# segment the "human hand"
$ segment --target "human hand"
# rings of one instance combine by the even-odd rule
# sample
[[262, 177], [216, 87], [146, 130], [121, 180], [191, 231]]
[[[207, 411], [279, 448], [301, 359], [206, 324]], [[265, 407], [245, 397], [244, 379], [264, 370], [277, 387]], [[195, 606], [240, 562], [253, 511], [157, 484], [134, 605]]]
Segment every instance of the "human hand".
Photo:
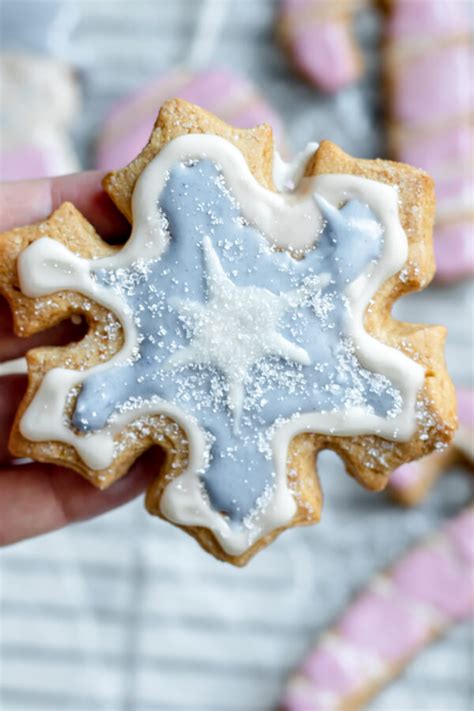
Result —
[[[8, 437], [15, 414], [26, 387], [26, 375], [11, 375], [0, 379], [0, 545], [8, 544], [62, 527], [67, 524], [96, 516], [125, 503], [144, 491], [156, 472], [160, 454], [153, 450], [139, 460], [126, 476], [106, 491], [99, 491], [77, 473], [62, 467], [37, 463], [13, 464], [8, 449]], [[64, 201], [71, 201], [94, 226], [103, 238], [116, 242], [125, 239], [129, 230], [128, 224], [116, 209], [101, 187], [102, 173], [87, 172], [58, 178], [0, 184], [0, 232], [43, 220]], [[21, 357], [28, 349], [41, 345], [61, 345], [80, 338], [81, 331], [68, 321], [43, 334], [24, 339], [13, 336], [11, 313], [5, 300], [0, 296], [0, 362]]]

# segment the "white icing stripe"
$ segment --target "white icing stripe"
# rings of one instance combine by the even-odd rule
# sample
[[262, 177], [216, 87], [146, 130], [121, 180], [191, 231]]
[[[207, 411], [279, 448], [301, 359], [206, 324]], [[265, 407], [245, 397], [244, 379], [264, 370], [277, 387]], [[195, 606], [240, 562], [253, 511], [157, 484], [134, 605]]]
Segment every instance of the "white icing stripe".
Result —
[[406, 595], [395, 585], [393, 579], [389, 573], [384, 573], [375, 579], [368, 589], [378, 593], [384, 596], [389, 600], [395, 600], [398, 607], [402, 607], [406, 609], [428, 630], [436, 629], [441, 630], [448, 622], [447, 618], [434, 606], [426, 602], [420, 601]]
[[[110, 465], [114, 457], [114, 438], [126, 425], [147, 414], [164, 414], [177, 421], [187, 434], [189, 445], [189, 464], [185, 472], [170, 482], [162, 495], [161, 511], [170, 520], [185, 525], [200, 525], [212, 530], [223, 549], [229, 554], [240, 555], [260, 537], [291, 520], [297, 508], [287, 481], [286, 468], [288, 446], [292, 438], [301, 431], [341, 435], [376, 434], [389, 439], [407, 440], [413, 433], [416, 425], [415, 412], [416, 395], [424, 380], [424, 369], [399, 351], [382, 344], [365, 332], [363, 324], [364, 313], [369, 301], [384, 281], [404, 267], [408, 251], [406, 236], [399, 222], [397, 193], [392, 187], [359, 177], [347, 175], [327, 175], [301, 179], [295, 191], [282, 193], [269, 191], [256, 181], [239, 150], [222, 138], [208, 135], [186, 135], [173, 140], [151, 161], [138, 180], [133, 195], [133, 230], [130, 240], [116, 256], [91, 262], [74, 255], [49, 237], [38, 240], [19, 256], [18, 268], [22, 292], [29, 296], [41, 296], [65, 289], [78, 291], [112, 311], [124, 326], [125, 338], [124, 348], [109, 361], [84, 372], [55, 369], [48, 373], [20, 423], [22, 435], [33, 441], [63, 441], [74, 447], [90, 468], [100, 470]], [[251, 526], [233, 527], [219, 512], [212, 510], [197, 473], [206, 466], [208, 451], [205, 433], [195, 420], [175, 406], [157, 399], [138, 410], [127, 411], [117, 416], [99, 433], [80, 435], [68, 428], [63, 417], [64, 403], [71, 389], [81, 384], [85, 377], [131, 357], [137, 344], [136, 329], [126, 304], [117, 293], [98, 284], [91, 274], [91, 269], [128, 267], [134, 260], [157, 258], [163, 253], [169, 238], [156, 204], [171, 168], [179, 162], [198, 158], [211, 160], [218, 165], [245, 218], [277, 245], [290, 250], [301, 250], [312, 246], [320, 231], [322, 218], [314, 196], [316, 192], [337, 207], [353, 198], [369, 204], [385, 232], [382, 257], [356, 280], [347, 291], [353, 317], [350, 332], [357, 349], [357, 356], [363, 366], [376, 372], [382, 368], [402, 394], [403, 406], [399, 416], [385, 419], [355, 408], [344, 412], [308, 413], [290, 419], [274, 429], [272, 447], [276, 474], [274, 496], [252, 517]], [[284, 167], [277, 161], [276, 182], [300, 175], [310, 152], [306, 151], [293, 168]]]
[[327, 649], [340, 665], [349, 677], [360, 676], [369, 681], [385, 675], [388, 671], [388, 665], [379, 654], [374, 653], [362, 648], [357, 644], [333, 632], [329, 632], [321, 642], [321, 649]]
[[28, 371], [26, 358], [19, 358], [11, 360], [0, 363], [0, 378], [6, 376], [18, 374], [26, 374]]
[[[315, 688], [315, 685], [305, 675], [298, 674], [290, 679], [290, 691], [287, 704], [283, 704], [284, 711], [290, 711], [294, 708], [299, 711], [337, 711], [339, 703], [339, 695], [333, 691], [328, 691]], [[307, 707], [303, 707], [303, 700]]]
[[272, 174], [273, 180], [276, 190], [283, 192], [292, 192], [300, 182], [302, 178], [308, 161], [316, 152], [319, 144], [315, 142], [309, 142], [295, 157], [291, 162], [285, 162], [276, 148], [274, 149], [273, 160], [273, 169]]

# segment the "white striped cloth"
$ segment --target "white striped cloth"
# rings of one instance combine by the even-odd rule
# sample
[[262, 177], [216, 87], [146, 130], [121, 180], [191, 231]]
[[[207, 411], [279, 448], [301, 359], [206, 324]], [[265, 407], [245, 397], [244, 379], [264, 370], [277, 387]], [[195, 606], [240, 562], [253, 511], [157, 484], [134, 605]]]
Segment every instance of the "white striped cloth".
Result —
[[[99, 519], [0, 551], [0, 711], [270, 711], [276, 708], [286, 676], [306, 652], [313, 638], [337, 616], [355, 591], [413, 541], [432, 530], [464, 504], [469, 495], [469, 480], [460, 471], [443, 480], [421, 511], [402, 512], [383, 497], [361, 490], [332, 458], [322, 454], [320, 463], [326, 500], [322, 523], [314, 528], [288, 532], [243, 570], [233, 569], [205, 555], [189, 537], [145, 513], [140, 501]], [[373, 16], [363, 16], [358, 29], [369, 55], [368, 74], [361, 85], [333, 98], [321, 97], [295, 77], [272, 37], [272, 19], [276, 6], [271, 0], [232, 0], [211, 60], [250, 74], [287, 119], [289, 135], [296, 150], [305, 140], [329, 137], [360, 156], [380, 153], [381, 135], [375, 120], [379, 90], [375, 83], [376, 22]], [[199, 4], [197, 0], [116, 1], [77, 1], [78, 24], [63, 54], [82, 69], [86, 87], [85, 107], [77, 123], [77, 143], [86, 162], [90, 143], [110, 102], [173, 63], [182, 61], [189, 46]], [[378, 697], [371, 708], [382, 711], [468, 711], [474, 690], [469, 675], [471, 634], [469, 628], [461, 626], [417, 660], [400, 680]], [[459, 381], [466, 380], [465, 370], [472, 354], [461, 304], [473, 303], [472, 283], [410, 299], [398, 311], [409, 318], [450, 323], [449, 360]]]

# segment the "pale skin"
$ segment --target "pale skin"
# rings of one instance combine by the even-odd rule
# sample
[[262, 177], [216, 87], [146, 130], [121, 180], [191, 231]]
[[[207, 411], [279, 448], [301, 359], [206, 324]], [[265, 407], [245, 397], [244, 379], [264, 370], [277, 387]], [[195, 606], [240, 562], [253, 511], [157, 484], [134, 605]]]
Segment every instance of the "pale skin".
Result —
[[[156, 474], [158, 452], [152, 451], [140, 459], [126, 476], [106, 491], [99, 491], [75, 472], [58, 466], [39, 464], [12, 464], [8, 446], [8, 436], [15, 412], [25, 390], [26, 376], [14, 376], [0, 378], [0, 545], [5, 545], [60, 528], [66, 525], [102, 514], [131, 500], [143, 492]], [[94, 226], [103, 238], [115, 242], [125, 240], [130, 228], [100, 186], [103, 175], [94, 171], [58, 178], [0, 184], [0, 232], [43, 220], [64, 201], [71, 201]], [[23, 356], [28, 349], [36, 345], [65, 343], [71, 340], [71, 323], [62, 324], [47, 333], [26, 339], [17, 338], [13, 333], [10, 310], [4, 299], [0, 296], [0, 362]]]

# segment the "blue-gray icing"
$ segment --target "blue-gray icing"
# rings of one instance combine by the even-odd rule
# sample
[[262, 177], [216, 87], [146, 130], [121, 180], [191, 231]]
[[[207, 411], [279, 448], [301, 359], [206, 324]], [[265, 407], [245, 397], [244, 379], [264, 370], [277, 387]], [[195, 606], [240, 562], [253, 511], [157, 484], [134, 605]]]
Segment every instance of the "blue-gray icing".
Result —
[[[97, 281], [120, 292], [133, 310], [139, 338], [139, 352], [133, 363], [114, 366], [85, 378], [72, 418], [73, 426], [85, 433], [102, 429], [113, 414], [132, 401], [137, 403], [159, 396], [194, 416], [213, 437], [209, 466], [200, 474], [213, 509], [226, 513], [232, 521], [239, 522], [255, 508], [258, 499], [272, 484], [274, 475], [269, 446], [269, 428], [279, 418], [288, 418], [296, 413], [328, 411], [356, 405], [382, 417], [396, 416], [400, 409], [400, 394], [384, 376], [362, 369], [346, 334], [350, 310], [343, 290], [381, 255], [383, 236], [370, 207], [353, 199], [338, 210], [327, 203], [321, 205], [326, 224], [314, 247], [301, 260], [272, 248], [266, 238], [245, 222], [217, 167], [210, 160], [175, 164], [156, 204], [169, 223], [170, 241], [161, 258], [145, 263], [141, 259], [128, 269], [95, 271]], [[258, 286], [277, 294], [293, 291], [314, 276], [329, 273], [330, 283], [281, 316], [278, 333], [310, 354], [311, 365], [305, 366], [275, 356], [262, 358], [250, 369], [245, 387], [245, 398], [239, 432], [234, 433], [232, 416], [228, 406], [226, 377], [214, 367], [196, 364], [178, 368], [166, 366], [171, 354], [189, 345], [193, 335], [190, 325], [181, 318], [172, 297], [206, 304], [208, 294], [202, 239], [207, 234], [227, 276], [238, 286]]]

